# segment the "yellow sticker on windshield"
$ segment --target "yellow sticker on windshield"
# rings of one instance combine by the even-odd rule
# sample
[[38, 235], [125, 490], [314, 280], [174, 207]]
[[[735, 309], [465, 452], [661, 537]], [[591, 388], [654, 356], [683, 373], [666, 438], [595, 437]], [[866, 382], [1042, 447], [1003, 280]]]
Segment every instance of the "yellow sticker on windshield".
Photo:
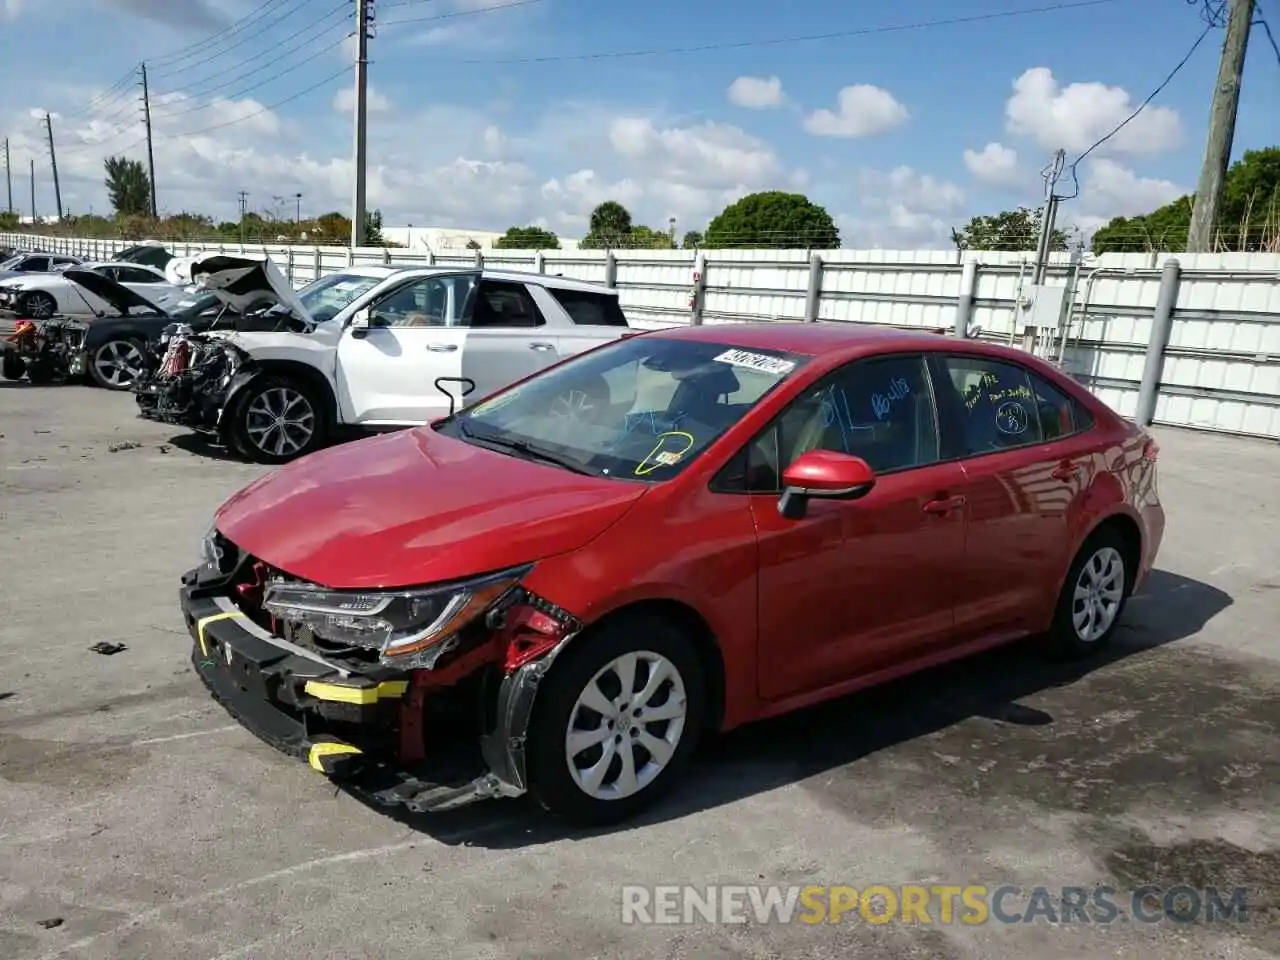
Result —
[[682, 431], [670, 431], [658, 435], [655, 446], [634, 471], [635, 476], [644, 476], [664, 466], [670, 466], [679, 462], [695, 443], [695, 439], [692, 434]]

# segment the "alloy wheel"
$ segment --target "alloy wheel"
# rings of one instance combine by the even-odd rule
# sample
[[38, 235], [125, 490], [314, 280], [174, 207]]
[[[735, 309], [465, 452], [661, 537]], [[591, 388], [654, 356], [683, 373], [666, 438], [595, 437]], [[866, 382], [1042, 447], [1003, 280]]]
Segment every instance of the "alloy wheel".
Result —
[[28, 297], [24, 306], [23, 312], [33, 319], [47, 319], [52, 316], [56, 310], [56, 302], [46, 294], [37, 293]]
[[93, 361], [94, 369], [100, 382], [107, 386], [115, 388], [127, 388], [138, 378], [143, 368], [143, 356], [138, 347], [130, 341], [109, 341], [95, 353]]
[[672, 761], [685, 730], [688, 706], [684, 680], [674, 662], [652, 651], [631, 651], [617, 657], [597, 671], [578, 696], [570, 714], [565, 736], [565, 756], [573, 781], [587, 796], [599, 800], [618, 800], [632, 796], [651, 784]]
[[273, 456], [290, 456], [297, 453], [308, 445], [315, 433], [316, 415], [311, 403], [303, 393], [290, 387], [279, 386], [267, 389], [253, 397], [247, 406], [244, 416], [245, 435], [258, 449]]
[[1074, 590], [1071, 612], [1073, 628], [1080, 640], [1092, 644], [1106, 634], [1115, 621], [1124, 597], [1125, 583], [1125, 569], [1123, 557], [1115, 547], [1105, 546], [1097, 550], [1082, 566]]

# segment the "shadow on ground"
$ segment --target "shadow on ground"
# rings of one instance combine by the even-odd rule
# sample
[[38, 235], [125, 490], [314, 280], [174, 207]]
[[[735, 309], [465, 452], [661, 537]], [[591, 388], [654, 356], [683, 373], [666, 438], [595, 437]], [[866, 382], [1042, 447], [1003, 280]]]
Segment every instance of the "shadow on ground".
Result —
[[[627, 830], [728, 804], [758, 793], [835, 774], [847, 776], [866, 759], [942, 732], [973, 718], [988, 720], [986, 739], [1000, 741], [1010, 728], [1048, 728], [1039, 740], [1056, 737], [1057, 716], [1050, 710], [1018, 702], [1024, 699], [1076, 684], [1093, 673], [1114, 671], [1120, 662], [1197, 633], [1207, 622], [1232, 603], [1231, 597], [1211, 586], [1164, 571], [1154, 571], [1142, 592], [1133, 598], [1111, 645], [1093, 659], [1068, 663], [1043, 656], [1034, 639], [985, 653], [773, 720], [748, 725], [726, 735], [709, 737], [691, 774], [655, 809], [616, 829]], [[523, 799], [480, 803], [451, 813], [424, 816], [389, 813], [396, 819], [441, 841], [503, 848], [592, 835], [593, 831], [574, 831], [556, 823]], [[1073, 708], [1092, 715], [1087, 689], [1074, 696]], [[1070, 736], [1079, 750], [1081, 731], [1072, 729]], [[1144, 789], [1159, 791], [1163, 784], [1151, 781]], [[1196, 676], [1183, 676], [1181, 681], [1194, 685]]]
[[226, 462], [245, 463], [245, 459], [239, 456], [220, 444], [215, 443], [201, 433], [184, 433], [169, 438], [168, 443], [180, 450], [187, 453], [209, 459]]

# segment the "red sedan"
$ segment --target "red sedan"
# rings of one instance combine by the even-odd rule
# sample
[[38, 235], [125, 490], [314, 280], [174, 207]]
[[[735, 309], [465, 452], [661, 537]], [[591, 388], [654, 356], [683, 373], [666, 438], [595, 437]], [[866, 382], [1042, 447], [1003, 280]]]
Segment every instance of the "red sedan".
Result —
[[1105, 645], [1157, 554], [1165, 521], [1156, 490], [1156, 443], [1055, 368], [1020, 351], [946, 337], [825, 324], [698, 326], [633, 336], [567, 360], [432, 425], [325, 450], [267, 474], [222, 505], [204, 544], [204, 563], [184, 576], [181, 601], [194, 642], [193, 663], [210, 691], [252, 731], [374, 801], [425, 811], [529, 792], [547, 809], [576, 821], [611, 822], [633, 814], [678, 780], [700, 735], [773, 716], [1028, 635], [1071, 657]]

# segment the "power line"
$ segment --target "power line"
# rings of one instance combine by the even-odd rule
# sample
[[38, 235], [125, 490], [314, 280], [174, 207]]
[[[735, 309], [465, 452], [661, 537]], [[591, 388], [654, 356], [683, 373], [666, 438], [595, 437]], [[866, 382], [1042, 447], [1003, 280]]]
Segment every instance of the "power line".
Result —
[[267, 105], [233, 120], [198, 129], [164, 137], [162, 139], [172, 140], [185, 138], [210, 132], [241, 123], [294, 101], [346, 74], [352, 68], [348, 65], [317, 82], [291, 95]]
[[175, 64], [222, 42], [222, 38], [230, 37], [265, 17], [273, 7], [287, 0], [264, 0], [262, 6], [255, 12], [247, 15], [202, 40], [178, 49], [170, 53], [150, 58], [153, 66], [164, 64]]
[[[276, 41], [266, 49], [234, 64], [229, 67], [199, 79], [183, 81], [180, 92], [193, 95], [192, 91], [211, 81], [216, 80], [229, 74], [234, 74], [233, 79], [211, 89], [220, 89], [235, 81], [268, 68], [272, 64], [267, 64], [246, 72], [241, 72], [242, 68], [253, 62], [269, 56], [280, 57], [288, 53], [280, 48], [305, 33], [313, 31], [336, 13], [344, 13], [344, 20], [350, 17], [350, 0], [341, 0], [330, 11], [311, 23]], [[336, 21], [321, 31], [321, 35], [337, 26]], [[316, 36], [299, 45], [303, 46], [320, 38]]]
[[[495, 13], [514, 8], [533, 5], [545, 2], [545, 0], [509, 0], [509, 2], [471, 9], [454, 11], [448, 13], [386, 21], [382, 25], [387, 26], [422, 23]], [[393, 6], [402, 4], [391, 4], [383, 6]]]
[[1214, 23], [1208, 23], [1187, 52], [1155, 89], [1141, 102], [1137, 108], [1107, 133], [1096, 141], [1084, 151], [1069, 165], [1068, 170], [1072, 181], [1073, 191], [1070, 195], [1060, 196], [1059, 200], [1068, 200], [1078, 197], [1080, 188], [1077, 172], [1078, 165], [1094, 151], [1119, 133], [1122, 129], [1143, 112], [1148, 105], [1166, 88], [1183, 68], [1187, 65], [1202, 42], [1215, 28]]
[[1260, 0], [1255, 0], [1255, 7], [1257, 18], [1254, 22], [1262, 27], [1265, 33], [1271, 47], [1277, 59], [1277, 63], [1280, 64], [1280, 48], [1262, 11]]
[[[218, 60], [239, 49], [246, 46], [268, 34], [272, 28], [290, 19], [296, 19], [300, 6], [308, 0], [293, 0], [294, 5], [278, 11], [275, 18], [264, 20], [258, 24], [253, 36], [241, 40], [222, 50], [213, 53], [179, 68], [172, 67], [155, 73], [169, 75], [186, 76], [203, 65]], [[220, 76], [237, 69], [239, 63], [233, 63], [224, 68], [219, 68], [215, 76]], [[196, 83], [206, 82], [209, 78], [204, 78]], [[257, 58], [251, 56], [250, 61]]]
[[[434, 61], [437, 65], [505, 65], [584, 61], [683, 55], [713, 51], [783, 45], [832, 40], [1000, 20], [1051, 12], [1089, 8], [1120, 2], [1124, 0], [1069, 0], [1032, 8], [882, 26], [776, 38], [717, 42], [685, 46], [532, 57], [440, 60]], [[414, 20], [389, 21], [385, 26], [422, 21]], [[540, 0], [521, 0], [507, 6], [517, 6]], [[485, 10], [500, 10], [508, 7], [490, 7]]]
[[[286, 60], [323, 37], [323, 33], [286, 49], [276, 49], [267, 52], [275, 55], [275, 59], [243, 74], [238, 74], [228, 81], [203, 91], [198, 91], [193, 94], [186, 90], [167, 91], [166, 96], [207, 97], [271, 67], [279, 66], [282, 60]], [[248, 85], [239, 87], [234, 91], [223, 94], [216, 99], [235, 100], [311, 63], [315, 57], [337, 47], [347, 40], [348, 33], [344, 33], [322, 47], [307, 51], [305, 60], [288, 66]], [[158, 118], [169, 119], [199, 110], [207, 109], [209, 105], [197, 103], [180, 109], [157, 113]], [[325, 33], [332, 31], [338, 24], [329, 25]], [[345, 0], [343, 6], [348, 6]]]

